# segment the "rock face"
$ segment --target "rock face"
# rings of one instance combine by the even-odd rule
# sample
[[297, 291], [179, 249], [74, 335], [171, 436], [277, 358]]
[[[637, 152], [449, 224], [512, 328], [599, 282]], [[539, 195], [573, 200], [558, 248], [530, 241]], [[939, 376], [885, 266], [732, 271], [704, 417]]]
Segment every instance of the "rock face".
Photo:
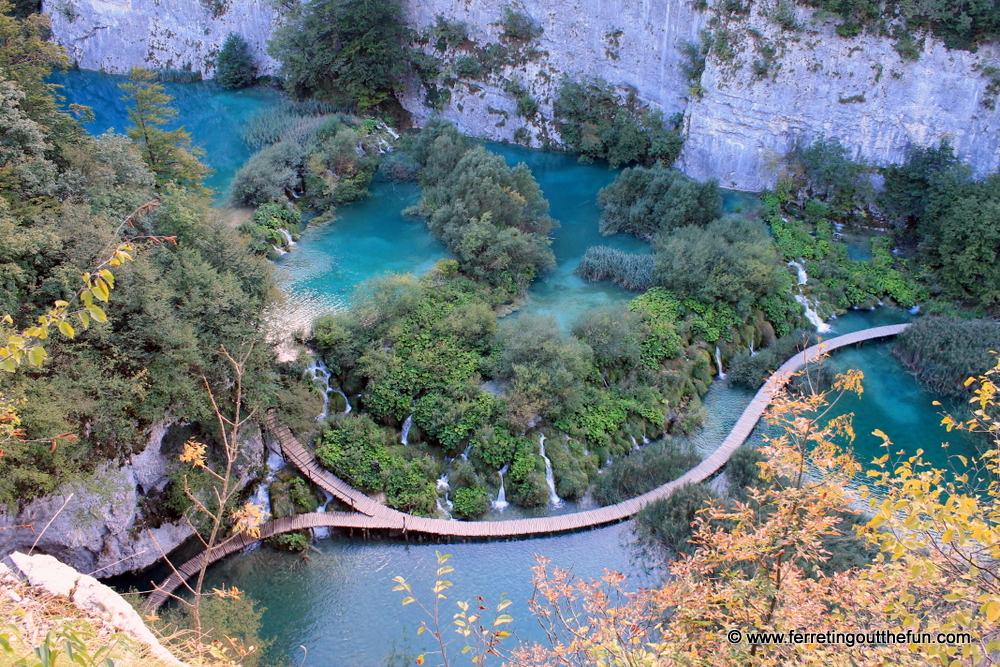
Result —
[[[74, 606], [105, 621], [118, 630], [126, 632], [146, 647], [151, 655], [163, 663], [175, 667], [185, 667], [186, 663], [180, 661], [162, 646], [154, 634], [147, 628], [138, 614], [126, 600], [110, 588], [50, 556], [44, 555], [30, 555], [17, 552], [10, 554], [10, 559], [30, 585], [44, 590], [53, 595], [70, 598]], [[0, 579], [11, 574], [6, 567], [0, 563]]]
[[44, 0], [42, 9], [51, 16], [53, 35], [69, 52], [70, 57], [82, 68], [123, 74], [133, 67], [188, 69], [210, 77], [214, 75], [215, 59], [229, 32], [241, 35], [248, 43], [263, 73], [273, 73], [277, 63], [266, 54], [266, 42], [271, 32], [274, 13], [270, 0]]
[[110, 463], [103, 465], [86, 481], [68, 483], [57, 492], [35, 500], [24, 507], [18, 516], [0, 515], [0, 558], [18, 550], [28, 551], [34, 545], [34, 551], [52, 555], [82, 572], [107, 577], [148, 566], [192, 535], [190, 527], [183, 523], [167, 524], [148, 530], [141, 525], [139, 498], [150, 491], [162, 489], [167, 483], [167, 461], [160, 451], [167, 424], [159, 424], [153, 428], [147, 449], [119, 468]]
[[[977, 53], [950, 51], [928, 36], [917, 61], [903, 59], [888, 39], [870, 36], [847, 39], [836, 36], [832, 24], [815, 23], [809, 10], [797, 9], [798, 30], [784, 30], [773, 20], [778, 0], [759, 0], [745, 17], [720, 16], [710, 25], [712, 11], [697, 12], [689, 0], [526, 0], [515, 4], [545, 28], [538, 44], [542, 56], [506, 70], [495, 80], [456, 83], [441, 113], [469, 134], [508, 141], [523, 127], [520, 139], [536, 146], [543, 137], [558, 138], [550, 122], [553, 97], [563, 74], [601, 77], [617, 85], [633, 87], [645, 102], [668, 113], [684, 111], [686, 140], [680, 166], [693, 177], [717, 177], [725, 187], [755, 190], [774, 184], [774, 158], [785, 153], [798, 137], [836, 136], [858, 157], [880, 165], [901, 161], [909, 144], [930, 145], [947, 138], [980, 175], [1000, 166], [1000, 124], [996, 113], [981, 103], [989, 81], [978, 71], [998, 55], [995, 47], [984, 47]], [[181, 0], [46, 0], [57, 41], [66, 46], [81, 67], [121, 72], [136, 64], [154, 67], [190, 67], [212, 75], [212, 59], [229, 31], [241, 33], [256, 51], [265, 71], [273, 72], [276, 64], [262, 52], [275, 18], [267, 0], [229, 0], [222, 15], [213, 19], [210, 0], [199, 3]], [[496, 41], [503, 4], [447, 0], [409, 0], [410, 21], [417, 29], [433, 24], [438, 15], [468, 23], [471, 36], [482, 43]], [[687, 60], [678, 47], [699, 42], [702, 29], [727, 33], [731, 59], [710, 56], [700, 82], [701, 95], [692, 95], [682, 69]], [[531, 122], [517, 116], [515, 100], [503, 90], [502, 79], [520, 78], [541, 109]], [[419, 121], [432, 113], [423, 103], [423, 90], [413, 90], [403, 102]], [[777, 58], [762, 75], [754, 71], [763, 44], [775, 49]]]

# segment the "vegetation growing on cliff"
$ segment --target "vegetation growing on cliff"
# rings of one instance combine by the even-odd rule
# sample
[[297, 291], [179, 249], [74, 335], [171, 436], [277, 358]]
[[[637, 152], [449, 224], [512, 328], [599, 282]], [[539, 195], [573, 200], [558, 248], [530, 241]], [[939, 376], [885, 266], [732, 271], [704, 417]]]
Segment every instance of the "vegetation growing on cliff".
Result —
[[351, 105], [363, 111], [379, 107], [399, 109], [396, 95], [402, 91], [404, 76], [410, 71], [413, 58], [408, 47], [411, 35], [405, 24], [402, 3], [397, 0], [349, 0], [343, 3], [332, 0], [310, 0], [294, 3], [289, 7], [284, 24], [275, 31], [268, 47], [269, 53], [282, 63], [281, 74], [287, 90], [297, 99], [312, 97], [331, 103]]
[[257, 81], [258, 68], [251, 54], [249, 45], [243, 37], [234, 33], [229, 33], [216, 59], [216, 77], [220, 85], [225, 88], [239, 89], [253, 85]]
[[638, 97], [633, 89], [622, 95], [615, 86], [602, 79], [585, 79], [578, 81], [567, 78], [561, 84], [552, 110], [562, 139], [571, 151], [580, 154], [581, 161], [591, 162], [597, 159], [606, 160], [612, 168], [633, 163], [650, 164], [658, 161], [670, 166], [680, 154], [683, 141], [680, 131], [680, 117], [664, 119], [662, 112], [649, 109]]

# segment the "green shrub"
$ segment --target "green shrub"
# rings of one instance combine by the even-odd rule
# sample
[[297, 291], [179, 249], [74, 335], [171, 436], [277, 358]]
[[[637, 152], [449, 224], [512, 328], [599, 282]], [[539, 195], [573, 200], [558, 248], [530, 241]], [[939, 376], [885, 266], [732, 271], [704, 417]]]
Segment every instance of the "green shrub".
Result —
[[591, 246], [587, 250], [574, 272], [584, 279], [593, 282], [610, 281], [632, 291], [642, 291], [649, 288], [653, 279], [654, 258], [653, 254], [643, 254], [629, 253], [605, 246]]
[[664, 564], [679, 554], [690, 554], [696, 546], [689, 542], [693, 534], [692, 524], [700, 511], [718, 501], [718, 497], [704, 484], [688, 484], [676, 490], [666, 498], [659, 499], [646, 506], [636, 515], [632, 530], [635, 537], [635, 544], [646, 558]]
[[606, 159], [613, 169], [624, 164], [635, 163], [650, 164], [658, 160], [671, 165], [679, 155], [683, 141], [680, 131], [680, 116], [675, 116], [665, 122], [661, 112], [651, 110], [639, 100], [633, 90], [622, 98], [615, 87], [602, 79], [585, 79], [579, 82], [567, 78], [562, 82], [553, 110], [559, 132], [568, 149], [580, 155], [581, 161], [590, 162], [596, 159]]
[[594, 490], [594, 498], [601, 505], [614, 504], [642, 494], [678, 477], [700, 462], [700, 458], [692, 450], [678, 449], [675, 445], [659, 441], [615, 461], [598, 477]]
[[216, 60], [216, 76], [219, 83], [223, 88], [238, 89], [253, 85], [256, 81], [258, 69], [251, 54], [249, 45], [243, 37], [234, 33], [229, 33]]
[[304, 534], [297, 531], [292, 533], [285, 533], [273, 536], [267, 539], [267, 544], [272, 547], [287, 551], [298, 552], [303, 552], [309, 549], [309, 538]]
[[459, 488], [454, 491], [452, 514], [455, 518], [463, 520], [478, 519], [490, 508], [491, 501], [485, 488], [481, 486]]
[[921, 382], [935, 392], [953, 396], [967, 395], [969, 389], [964, 385], [967, 378], [982, 375], [995, 364], [991, 351], [1000, 350], [1000, 322], [989, 320], [963, 320], [952, 317], [926, 316], [919, 319], [896, 338], [894, 353], [916, 376]]
[[502, 35], [508, 39], [523, 42], [528, 42], [536, 40], [543, 34], [543, 28], [532, 18], [525, 13], [508, 5], [504, 7], [500, 23]]
[[685, 176], [679, 171], [658, 164], [651, 168], [639, 167], [625, 169], [612, 184], [601, 189], [598, 195], [598, 204], [602, 209], [600, 228], [602, 234], [629, 233], [649, 240], [658, 233], [689, 225], [705, 226], [720, 215], [722, 201], [717, 181], [698, 182]]

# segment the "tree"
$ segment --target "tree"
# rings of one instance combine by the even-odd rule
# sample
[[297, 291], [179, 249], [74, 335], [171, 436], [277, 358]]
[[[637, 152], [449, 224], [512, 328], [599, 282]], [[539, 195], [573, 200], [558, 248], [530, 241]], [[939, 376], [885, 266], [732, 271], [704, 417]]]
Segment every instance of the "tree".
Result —
[[251, 54], [249, 45], [243, 37], [234, 33], [229, 33], [216, 59], [217, 79], [221, 86], [225, 88], [244, 88], [252, 85], [256, 82], [258, 69]]
[[138, 145], [146, 163], [155, 176], [157, 187], [161, 188], [170, 183], [198, 191], [205, 191], [200, 181], [211, 172], [197, 159], [202, 153], [199, 149], [191, 148], [191, 135], [182, 127], [169, 131], [162, 129], [178, 112], [167, 104], [173, 99], [164, 92], [163, 86], [153, 82], [156, 73], [140, 67], [135, 67], [131, 71], [128, 83], [118, 85], [126, 94], [121, 98], [132, 105], [128, 112], [128, 117], [133, 126], [126, 133]]
[[307, 4], [295, 5], [289, 12], [285, 24], [276, 30], [268, 47], [268, 52], [282, 63], [281, 73], [288, 91], [297, 98], [313, 96], [326, 101], [348, 101], [364, 111], [395, 100], [396, 93], [402, 89], [402, 79], [409, 70], [411, 58], [408, 51], [409, 31], [405, 24], [403, 7], [399, 0], [309, 0]]

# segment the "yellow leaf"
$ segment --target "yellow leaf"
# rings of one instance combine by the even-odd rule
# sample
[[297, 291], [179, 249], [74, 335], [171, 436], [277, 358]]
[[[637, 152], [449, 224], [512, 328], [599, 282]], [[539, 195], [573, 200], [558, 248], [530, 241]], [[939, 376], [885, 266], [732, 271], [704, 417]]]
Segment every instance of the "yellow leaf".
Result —
[[64, 320], [60, 320], [57, 324], [59, 330], [62, 334], [71, 339], [75, 337], [75, 331], [73, 327], [68, 322]]
[[502, 624], [509, 623], [513, 622], [513, 617], [509, 615], [503, 614], [496, 618], [493, 624], [494, 627]]
[[421, 665], [423, 665], [425, 661], [425, 656], [422, 654], [416, 657], [416, 664]]
[[46, 357], [46, 353], [43, 347], [39, 346], [33, 346], [28, 354], [29, 363], [37, 367], [41, 366]]
[[410, 604], [416, 601], [415, 598], [411, 597], [412, 596], [408, 596], [404, 598], [403, 599], [401, 604], [405, 606], [406, 605]]
[[988, 623], [994, 623], [1000, 616], [1000, 602], [996, 601], [992, 601], [986, 604], [986, 615]]
[[103, 310], [99, 307], [95, 305], [91, 304], [86, 306], [86, 310], [93, 318], [99, 322], [107, 322], [107, 317]]

